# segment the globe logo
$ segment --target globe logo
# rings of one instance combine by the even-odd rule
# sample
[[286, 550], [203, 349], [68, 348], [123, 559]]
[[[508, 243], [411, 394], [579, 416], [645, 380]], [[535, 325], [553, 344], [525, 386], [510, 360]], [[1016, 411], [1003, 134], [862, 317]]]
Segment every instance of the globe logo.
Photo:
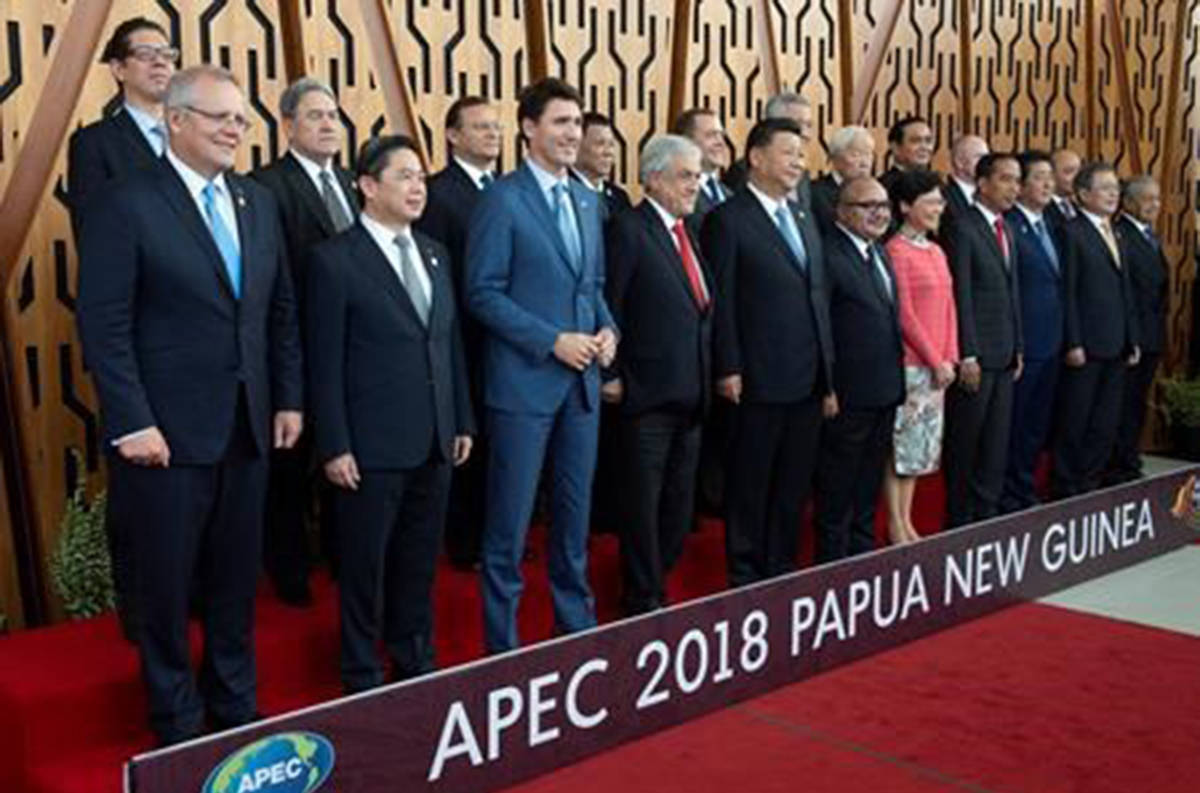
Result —
[[287, 732], [263, 738], [238, 750], [229, 756], [212, 771], [202, 789], [202, 793], [310, 793], [320, 788], [329, 777], [333, 768], [335, 756], [332, 744], [325, 737], [309, 732]]

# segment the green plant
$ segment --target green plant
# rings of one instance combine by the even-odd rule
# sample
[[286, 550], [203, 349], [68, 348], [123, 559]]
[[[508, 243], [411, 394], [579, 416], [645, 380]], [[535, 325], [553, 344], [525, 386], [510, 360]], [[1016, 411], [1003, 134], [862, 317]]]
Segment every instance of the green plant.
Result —
[[50, 571], [55, 590], [63, 602], [67, 615], [74, 619], [84, 619], [96, 616], [114, 608], [115, 599], [110, 558], [105, 528], [105, 505], [106, 495], [103, 490], [91, 499], [87, 497], [85, 467], [77, 453], [76, 458], [80, 474], [74, 491], [67, 502], [55, 551], [50, 562]]
[[1200, 428], [1200, 379], [1192, 379], [1172, 378], [1162, 381], [1162, 391], [1170, 423], [1174, 426]]

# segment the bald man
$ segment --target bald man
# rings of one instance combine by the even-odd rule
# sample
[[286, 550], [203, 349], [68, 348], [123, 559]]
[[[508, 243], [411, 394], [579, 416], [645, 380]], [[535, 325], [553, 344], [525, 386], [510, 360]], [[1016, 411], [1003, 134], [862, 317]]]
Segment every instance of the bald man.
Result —
[[975, 135], [964, 135], [954, 142], [951, 152], [951, 171], [946, 180], [943, 190], [947, 202], [939, 233], [940, 239], [949, 240], [954, 223], [966, 213], [975, 202], [976, 186], [975, 169], [980, 159], [990, 151], [988, 144], [983, 138]]
[[1054, 151], [1051, 158], [1054, 173], [1055, 189], [1050, 205], [1045, 210], [1048, 224], [1057, 231], [1078, 214], [1078, 207], [1075, 200], [1074, 181], [1083, 164], [1079, 154], [1066, 148]]

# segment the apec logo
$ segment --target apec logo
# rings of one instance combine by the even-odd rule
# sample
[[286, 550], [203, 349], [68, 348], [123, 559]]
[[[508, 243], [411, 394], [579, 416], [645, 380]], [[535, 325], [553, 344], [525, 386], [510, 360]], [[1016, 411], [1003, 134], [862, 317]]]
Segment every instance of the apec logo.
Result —
[[334, 766], [335, 755], [332, 744], [323, 736], [309, 732], [290, 732], [268, 736], [238, 750], [228, 757], [210, 773], [201, 793], [310, 793], [320, 788], [329, 777]]

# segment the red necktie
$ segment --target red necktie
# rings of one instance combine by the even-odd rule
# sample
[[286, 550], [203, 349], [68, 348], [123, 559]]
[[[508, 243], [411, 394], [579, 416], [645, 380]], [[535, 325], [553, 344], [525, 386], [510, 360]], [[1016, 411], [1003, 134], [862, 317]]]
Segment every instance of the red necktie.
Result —
[[994, 225], [998, 244], [1007, 266], [1009, 257], [1007, 239], [1005, 232], [1004, 222], [1002, 217], [997, 217]]
[[700, 271], [682, 220], [677, 220], [673, 228], [674, 235], [678, 244], [684, 270], [691, 288], [692, 293], [698, 307], [702, 310], [706, 309], [709, 302], [705, 294]]

